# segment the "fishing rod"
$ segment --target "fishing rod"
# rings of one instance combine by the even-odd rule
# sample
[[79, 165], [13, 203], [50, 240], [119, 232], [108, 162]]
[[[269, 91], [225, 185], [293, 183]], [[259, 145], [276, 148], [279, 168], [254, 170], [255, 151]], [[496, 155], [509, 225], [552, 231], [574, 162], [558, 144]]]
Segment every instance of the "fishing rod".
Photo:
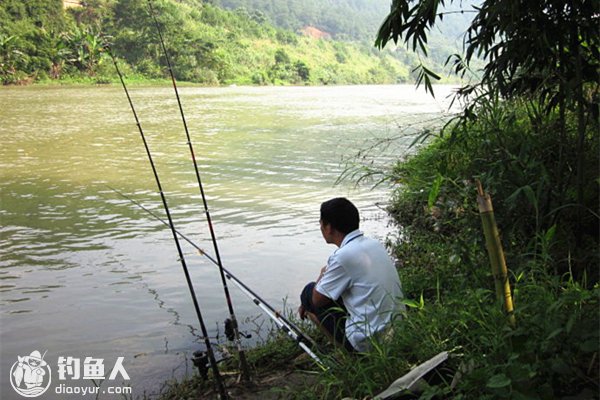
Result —
[[[313, 352], [309, 346], [319, 347], [315, 341], [304, 333], [298, 326], [286, 318], [278, 311], [264, 300], [249, 287], [229, 271], [223, 267], [221, 267], [227, 279], [231, 280], [234, 284], [260, 308], [276, 323], [278, 327], [294, 340], [302, 350], [306, 352], [316, 363], [322, 370], [327, 370], [328, 368], [318, 355]], [[169, 227], [168, 222], [140, 203], [116, 189], [106, 185], [113, 191], [143, 210], [157, 220]], [[218, 266], [218, 261], [207, 253], [184, 234], [177, 230], [174, 230], [178, 235], [196, 249], [202, 256], [206, 257], [209, 261]]]
[[161, 47], [165, 58], [175, 94], [181, 117], [197, 181], [202, 200], [204, 210], [213, 246], [217, 264], [219, 268], [222, 285], [228, 308], [230, 325], [233, 335], [232, 335], [238, 351], [240, 364], [241, 376], [243, 380], [248, 381], [250, 378], [250, 372], [244, 351], [241, 344], [239, 329], [227, 283], [219, 250], [208, 206], [191, 139], [182, 105], [168, 52], [166, 48], [161, 29], [152, 4], [152, 0], [148, 0], [148, 7], [156, 27], [160, 41]]
[[228, 398], [218, 367], [201, 312], [184, 256], [172, 218], [169, 210], [167, 202], [148, 144], [136, 111], [126, 86], [124, 79], [117, 62], [110, 48], [106, 46], [107, 51], [112, 60], [126, 95], [133, 114], [148, 157], [168, 220], [168, 226], [170, 227], [176, 246], [179, 257], [193, 302], [194, 307], [199, 321], [205, 344], [209, 360], [215, 380], [216, 388], [222, 400]]

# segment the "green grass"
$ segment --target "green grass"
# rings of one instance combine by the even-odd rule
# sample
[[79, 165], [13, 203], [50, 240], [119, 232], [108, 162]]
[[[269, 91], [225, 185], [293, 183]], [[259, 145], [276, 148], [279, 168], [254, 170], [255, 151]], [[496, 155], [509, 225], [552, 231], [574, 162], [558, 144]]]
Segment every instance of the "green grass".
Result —
[[[390, 214], [397, 225], [400, 239], [389, 243], [397, 259], [408, 307], [406, 315], [394, 323], [393, 335], [384, 342], [376, 343], [372, 352], [358, 357], [333, 352], [336, 363], [308, 386], [283, 389], [283, 397], [293, 399], [337, 399], [347, 397], [360, 399], [373, 396], [416, 366], [442, 351], [450, 351], [450, 358], [434, 375], [430, 386], [419, 398], [548, 400], [570, 396], [593, 399], [599, 391], [600, 315], [598, 269], [598, 217], [591, 211], [578, 225], [586, 233], [579, 242], [575, 238], [574, 180], [560, 174], [570, 174], [564, 165], [571, 165], [577, 157], [568, 139], [576, 134], [570, 115], [563, 135], [555, 129], [557, 116], [552, 114], [543, 117], [531, 112], [532, 104], [525, 102], [491, 102], [481, 109], [477, 120], [451, 125], [408, 159], [396, 165], [388, 179], [395, 184]], [[516, 325], [511, 327], [496, 295], [476, 202], [476, 190], [473, 178], [481, 179], [492, 198], [506, 256], [514, 300]], [[272, 341], [249, 352], [253, 368], [278, 369], [300, 354], [294, 344], [277, 334]], [[588, 144], [584, 156], [590, 176], [584, 189], [587, 203], [581, 207], [592, 210], [597, 207], [598, 191], [598, 157], [597, 125], [588, 126]]]

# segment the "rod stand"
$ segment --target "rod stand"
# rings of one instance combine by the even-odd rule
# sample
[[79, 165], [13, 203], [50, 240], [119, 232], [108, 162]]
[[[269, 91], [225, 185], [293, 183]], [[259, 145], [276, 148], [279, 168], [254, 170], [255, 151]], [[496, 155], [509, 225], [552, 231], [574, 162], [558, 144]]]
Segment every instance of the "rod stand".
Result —
[[202, 350], [198, 350], [193, 353], [193, 357], [192, 359], [193, 365], [197, 368], [200, 375], [203, 381], [206, 381], [208, 378], [209, 365], [209, 361], [208, 354]]

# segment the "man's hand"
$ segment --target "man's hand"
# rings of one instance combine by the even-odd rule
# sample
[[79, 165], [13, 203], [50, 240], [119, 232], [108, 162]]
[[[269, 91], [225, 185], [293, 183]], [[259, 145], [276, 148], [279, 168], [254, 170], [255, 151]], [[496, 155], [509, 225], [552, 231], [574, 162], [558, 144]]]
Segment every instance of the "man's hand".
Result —
[[316, 281], [318, 283], [321, 279], [325, 272], [327, 268], [327, 266], [325, 266], [321, 269], [320, 274]]
[[302, 320], [304, 320], [306, 317], [306, 311], [303, 305], [300, 305], [299, 309], [298, 307], [298, 312], [301, 319]]

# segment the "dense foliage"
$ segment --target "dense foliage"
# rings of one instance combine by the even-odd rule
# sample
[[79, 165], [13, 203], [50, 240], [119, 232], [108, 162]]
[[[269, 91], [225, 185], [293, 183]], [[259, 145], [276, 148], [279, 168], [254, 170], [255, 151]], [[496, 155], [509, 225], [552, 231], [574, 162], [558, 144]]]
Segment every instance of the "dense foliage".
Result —
[[296, 31], [307, 26], [313, 26], [337, 38], [349, 38], [357, 40], [373, 40], [378, 26], [383, 18], [389, 10], [389, 0], [311, 0], [297, 1], [275, 0], [214, 0], [213, 3], [218, 4], [230, 9], [237, 9], [242, 8], [259, 15], [280, 27]]
[[41, 70], [51, 74], [55, 72], [56, 65], [63, 56], [59, 35], [65, 28], [66, 24], [61, 1], [38, 0], [29, 2], [7, 1], [0, 4], [0, 51], [0, 78], [5, 84], [25, 78], [32, 70]]
[[[485, 56], [483, 79], [458, 91], [467, 100], [466, 112], [445, 126], [435, 138], [425, 131], [422, 137], [431, 139], [406, 161], [398, 163], [388, 177], [396, 187], [390, 212], [399, 228], [399, 239], [391, 244], [399, 261], [399, 270], [411, 310], [395, 327], [393, 338], [364, 358], [350, 362], [323, 382], [318, 398], [334, 398], [342, 394], [357, 397], [375, 393], [398, 376], [386, 371], [403, 371], [445, 349], [454, 355], [438, 373], [436, 385], [427, 389], [421, 398], [493, 399], [498, 398], [525, 399], [595, 398], [599, 391], [600, 264], [598, 254], [600, 219], [598, 207], [600, 180], [598, 98], [598, 2], [564, 0], [537, 2], [513, 1], [483, 1], [466, 36], [466, 55], [455, 57], [457, 73], [469, 69], [474, 53]], [[475, 179], [480, 180], [491, 195], [509, 270], [509, 279], [514, 297], [516, 324], [511, 327], [492, 289], [494, 285], [476, 202]], [[388, 40], [404, 41], [408, 47], [425, 54], [428, 32], [440, 17], [441, 0], [406, 1], [397, 0], [381, 29], [378, 44], [384, 47]], [[431, 90], [435, 72], [423, 67], [418, 78]], [[372, 371], [383, 372], [383, 378], [372, 375]]]
[[[426, 131], [419, 139], [429, 139], [405, 160], [398, 162], [387, 176], [394, 188], [390, 213], [398, 228], [398, 237], [389, 243], [397, 258], [409, 312], [395, 323], [392, 335], [374, 344], [374, 351], [359, 357], [337, 354], [338, 363], [320, 377], [319, 382], [300, 392], [287, 393], [287, 398], [310, 399], [366, 398], [375, 395], [396, 379], [439, 352], [448, 350], [452, 357], [428, 379], [430, 385], [418, 398], [487, 399], [518, 399], [597, 398], [599, 392], [600, 314], [600, 265], [598, 251], [600, 231], [599, 197], [600, 143], [598, 55], [598, 2], [555, 0], [537, 2], [500, 0], [483, 2], [474, 12], [471, 26], [466, 36], [466, 54], [452, 59], [459, 75], [473, 67], [473, 55], [484, 55], [483, 78], [459, 90], [466, 102], [465, 112], [440, 129], [438, 136]], [[381, 29], [378, 44], [383, 47], [388, 40], [402, 41], [426, 57], [429, 31], [441, 17], [440, 7], [451, 0], [396, 0]], [[509, 271], [509, 279], [515, 306], [515, 324], [510, 324], [497, 296], [477, 205], [475, 180], [480, 180], [491, 196]], [[417, 78], [431, 90], [436, 73], [423, 65]], [[372, 175], [372, 165], [357, 168]]]
[[[597, 144], [600, 91], [600, 36], [597, 27], [600, 21], [599, 4], [590, 0], [551, 0], [532, 4], [527, 1], [486, 1], [479, 7], [466, 34], [466, 56], [456, 56], [456, 73], [464, 73], [469, 67], [475, 54], [483, 55], [486, 61], [481, 81], [461, 88], [458, 94], [468, 99], [466, 110], [458, 124], [463, 125], [487, 117], [487, 113], [496, 110], [496, 100], [533, 99], [527, 110], [535, 129], [545, 125], [548, 130], [546, 136], [537, 138], [548, 140], [553, 146], [546, 147], [555, 151], [545, 154], [531, 153], [531, 146], [525, 147], [516, 155], [527, 156], [527, 162], [519, 165], [521, 169], [545, 167], [546, 157], [550, 157], [558, 169], [536, 169], [537, 183], [521, 187], [521, 194], [531, 198], [530, 192], [537, 194], [536, 211], [538, 228], [549, 229], [566, 210], [576, 209], [570, 216], [574, 225], [569, 225], [575, 241], [568, 246], [570, 256], [574, 259], [576, 272], [593, 272], [596, 277], [598, 272], [586, 266], [587, 259], [585, 238], [589, 235], [596, 239], [598, 234], [597, 207], [589, 201], [597, 200], [597, 177], [589, 174], [589, 169], [597, 159], [597, 153], [588, 154], [587, 149]], [[438, 10], [445, 2], [441, 0], [414, 1], [394, 1], [391, 12], [379, 32], [378, 43], [382, 48], [389, 40], [411, 42], [413, 50], [424, 51], [429, 31], [440, 17]], [[492, 165], [498, 162], [511, 162], [504, 157], [509, 153], [499, 146], [487, 161]], [[423, 67], [420, 77], [431, 88], [430, 78], [436, 75]], [[466, 137], [470, 132], [459, 135], [455, 129], [452, 134], [462, 140], [464, 150], [468, 149]], [[498, 132], [489, 132], [502, 137], [507, 135], [502, 124], [497, 124]], [[514, 138], [522, 147], [529, 143], [528, 137]], [[498, 145], [509, 141], [506, 137]], [[514, 172], [514, 180], [520, 177]]]
[[[410, 70], [391, 52], [376, 52], [369, 45], [312, 38], [270, 25], [260, 14], [240, 9], [229, 11], [199, 0], [176, 1], [172, 0], [155, 0], [153, 3], [171, 55], [176, 76], [180, 80], [209, 84], [324, 84], [347, 83], [391, 83], [409, 80]], [[155, 28], [145, 0], [93, 0], [85, 2], [83, 6], [63, 10], [62, 1], [42, 0], [31, 2], [8, 0], [0, 3], [0, 78], [6, 84], [48, 80], [85, 80], [95, 82], [107, 82], [115, 79], [113, 68], [104, 50], [104, 44], [109, 41], [117, 57], [126, 63], [124, 69], [129, 76], [144, 79], [162, 79], [168, 77]]]
[[[448, 135], [434, 141], [409, 160], [396, 166], [392, 177], [398, 185], [392, 215], [401, 228], [404, 239], [395, 247], [408, 298], [417, 300], [415, 311], [399, 325], [395, 344], [412, 357], [409, 349], [422, 349], [421, 360], [440, 350], [454, 350], [457, 356], [451, 369], [465, 368], [466, 372], [456, 388], [441, 385], [438, 389], [457, 398], [492, 398], [551, 399], [571, 395], [589, 397], [598, 392], [599, 313], [598, 254], [598, 140], [593, 140], [585, 150], [586, 163], [584, 217], [582, 225], [577, 225], [577, 180], [562, 171], [555, 159], [561, 150], [566, 163], [572, 167], [577, 163], [577, 149], [560, 144], [559, 113], [543, 116], [535, 102], [524, 100], [505, 102], [490, 100], [476, 109], [478, 120], [447, 127]], [[510, 273], [516, 309], [516, 329], [508, 325], [494, 296], [493, 283], [476, 203], [475, 178], [480, 179], [491, 194]], [[568, 114], [566, 132], [571, 137], [578, 136], [576, 115]], [[600, 127], [597, 122], [588, 126], [587, 137], [595, 137]], [[583, 229], [580, 247], [576, 243], [577, 229]]]
[[[298, 32], [308, 26], [314, 27], [333, 38], [361, 42], [371, 46], [376, 37], [377, 30], [390, 8], [390, 0], [305, 0], [299, 1], [277, 0], [213, 0], [212, 2], [230, 9], [246, 11], [281, 28], [288, 29]], [[444, 67], [447, 58], [462, 49], [462, 36], [470, 21], [474, 0], [464, 0], [457, 4], [450, 4], [443, 9], [444, 17], [431, 33], [426, 46], [429, 50], [428, 64], [432, 68], [447, 71]], [[401, 46], [392, 50], [394, 57], [413, 70], [421, 61], [418, 55], [410, 52]]]

